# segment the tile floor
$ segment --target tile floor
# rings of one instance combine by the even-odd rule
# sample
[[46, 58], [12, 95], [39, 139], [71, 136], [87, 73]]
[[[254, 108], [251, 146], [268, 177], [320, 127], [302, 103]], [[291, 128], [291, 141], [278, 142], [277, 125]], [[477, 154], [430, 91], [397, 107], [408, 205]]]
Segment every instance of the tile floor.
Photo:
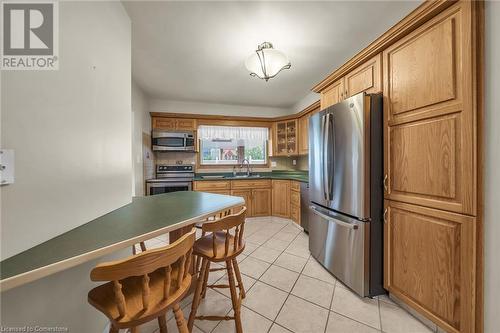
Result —
[[[430, 329], [393, 302], [386, 295], [374, 299], [360, 298], [338, 281], [310, 256], [308, 249], [308, 236], [299, 229], [291, 220], [272, 217], [263, 218], [249, 218], [245, 225], [246, 250], [239, 256], [240, 267], [247, 296], [242, 303], [242, 322], [245, 333], [368, 333], [376, 332], [395, 333], [419, 333], [436, 332], [436, 328]], [[199, 314], [231, 315], [232, 309], [229, 293], [226, 289], [209, 290], [198, 311]], [[215, 322], [207, 321], [196, 321], [193, 333], [234, 333], [234, 321]], [[210, 273], [210, 282], [227, 283], [227, 277], [222, 270]], [[162, 246], [168, 242], [168, 236], [163, 236], [146, 242], [148, 248]], [[158, 332], [157, 322], [152, 322], [140, 328], [140, 333], [149, 333]], [[184, 299], [181, 305], [185, 316], [188, 317], [193, 296]], [[178, 332], [170, 310], [168, 325], [169, 332]]]

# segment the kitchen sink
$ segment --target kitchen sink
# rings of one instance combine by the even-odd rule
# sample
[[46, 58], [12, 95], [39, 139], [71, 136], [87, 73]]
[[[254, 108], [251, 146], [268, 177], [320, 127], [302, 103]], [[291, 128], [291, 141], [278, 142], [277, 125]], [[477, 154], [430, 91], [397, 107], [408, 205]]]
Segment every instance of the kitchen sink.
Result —
[[238, 175], [232, 177], [234, 178], [258, 178], [262, 176], [260, 175], [256, 174], [258, 175]]

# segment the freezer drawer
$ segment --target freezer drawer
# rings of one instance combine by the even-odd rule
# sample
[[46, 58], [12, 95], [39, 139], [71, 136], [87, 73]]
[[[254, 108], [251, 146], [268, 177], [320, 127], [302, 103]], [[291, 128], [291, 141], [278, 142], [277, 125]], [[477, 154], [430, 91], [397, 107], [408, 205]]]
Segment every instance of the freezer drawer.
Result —
[[316, 259], [339, 280], [349, 287], [361, 296], [369, 296], [369, 257], [368, 253], [369, 245], [369, 234], [370, 222], [364, 222], [345, 216], [312, 204], [309, 208], [311, 213], [309, 224], [309, 246], [312, 256]]

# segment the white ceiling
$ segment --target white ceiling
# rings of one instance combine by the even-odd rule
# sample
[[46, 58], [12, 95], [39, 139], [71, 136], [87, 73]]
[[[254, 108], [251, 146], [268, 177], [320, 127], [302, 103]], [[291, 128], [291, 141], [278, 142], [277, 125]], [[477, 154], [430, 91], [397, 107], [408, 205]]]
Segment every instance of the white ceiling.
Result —
[[[151, 98], [289, 108], [310, 92], [310, 88], [418, 6], [419, 2], [411, 1], [398, 1], [292, 2], [246, 2], [238, 1], [228, 2], [126, 1], [124, 5], [132, 20], [132, 67], [134, 79]], [[282, 72], [268, 82], [250, 76], [244, 65], [244, 61], [262, 41], [269, 41], [289, 56], [293, 68]]]

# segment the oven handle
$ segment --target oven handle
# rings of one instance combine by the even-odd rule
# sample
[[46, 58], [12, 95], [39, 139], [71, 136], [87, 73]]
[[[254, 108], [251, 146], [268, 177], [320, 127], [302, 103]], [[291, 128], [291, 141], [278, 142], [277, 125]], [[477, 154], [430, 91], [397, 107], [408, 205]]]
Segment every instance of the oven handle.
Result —
[[358, 225], [345, 222], [339, 220], [331, 217], [318, 211], [315, 206], [310, 205], [309, 207], [313, 213], [327, 220], [335, 223], [339, 225], [353, 230], [357, 230], [358, 229]]

